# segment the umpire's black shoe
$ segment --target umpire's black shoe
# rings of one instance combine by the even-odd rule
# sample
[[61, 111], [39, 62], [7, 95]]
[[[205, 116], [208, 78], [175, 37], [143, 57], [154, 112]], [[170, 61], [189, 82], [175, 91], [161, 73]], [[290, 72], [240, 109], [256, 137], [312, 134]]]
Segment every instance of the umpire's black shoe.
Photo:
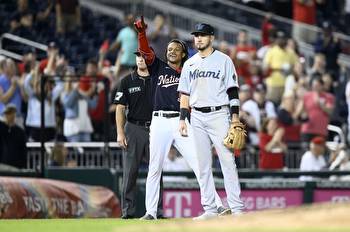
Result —
[[168, 219], [168, 218], [162, 215], [157, 215], [157, 219]]
[[139, 219], [142, 220], [155, 220], [155, 219], [152, 215], [148, 214], [145, 214], [144, 216]]
[[136, 217], [129, 215], [122, 215], [121, 219], [133, 219]]

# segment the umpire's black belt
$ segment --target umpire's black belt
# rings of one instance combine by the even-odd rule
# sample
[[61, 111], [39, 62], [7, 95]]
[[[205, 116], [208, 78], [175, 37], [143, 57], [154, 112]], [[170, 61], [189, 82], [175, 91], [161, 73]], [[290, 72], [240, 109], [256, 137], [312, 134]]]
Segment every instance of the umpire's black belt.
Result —
[[194, 107], [194, 109], [203, 113], [208, 113], [216, 111], [222, 109], [222, 106], [215, 106], [211, 107]]
[[140, 121], [129, 119], [128, 118], [128, 122], [132, 123], [133, 124], [147, 128], [149, 128], [151, 123], [151, 121]]
[[169, 118], [179, 117], [180, 115], [180, 113], [178, 112], [171, 112], [157, 111], [159, 112], [154, 112], [153, 114], [154, 116], [158, 116], [162, 117]]

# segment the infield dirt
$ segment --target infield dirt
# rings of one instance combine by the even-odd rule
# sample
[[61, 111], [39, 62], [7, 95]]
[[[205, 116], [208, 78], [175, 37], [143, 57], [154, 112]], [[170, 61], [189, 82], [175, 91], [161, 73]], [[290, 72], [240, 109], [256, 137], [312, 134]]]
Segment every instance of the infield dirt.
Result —
[[157, 221], [157, 223], [150, 221], [149, 223], [143, 224], [141, 229], [139, 225], [134, 227], [129, 225], [124, 231], [138, 231], [167, 232], [193, 231], [208, 232], [231, 231], [254, 232], [282, 231], [299, 232], [322, 232], [326, 231], [339, 232], [350, 232], [350, 203], [339, 203], [337, 204], [322, 204], [306, 206], [277, 210], [271, 210], [249, 213], [236, 217], [230, 216], [204, 221], [194, 221], [191, 219], [185, 219]]

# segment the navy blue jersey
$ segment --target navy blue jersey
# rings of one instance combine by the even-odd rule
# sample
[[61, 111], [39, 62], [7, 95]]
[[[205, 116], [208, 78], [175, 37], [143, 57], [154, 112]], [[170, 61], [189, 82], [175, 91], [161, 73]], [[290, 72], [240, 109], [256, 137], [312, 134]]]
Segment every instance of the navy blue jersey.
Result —
[[180, 106], [179, 99], [179, 95], [177, 91], [180, 76], [180, 72], [177, 71], [172, 68], [165, 62], [156, 57], [155, 58], [152, 64], [148, 66], [149, 71], [152, 78], [153, 99], [154, 101], [153, 107], [153, 111], [163, 110], [166, 111], [179, 111]]

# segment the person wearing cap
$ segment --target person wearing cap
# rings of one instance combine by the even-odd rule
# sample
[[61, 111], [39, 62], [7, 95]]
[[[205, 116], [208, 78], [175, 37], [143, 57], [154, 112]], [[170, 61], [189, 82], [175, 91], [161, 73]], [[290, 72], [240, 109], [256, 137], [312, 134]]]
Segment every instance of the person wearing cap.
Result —
[[287, 49], [287, 36], [285, 32], [279, 29], [276, 33], [276, 41], [274, 46], [269, 49], [264, 58], [263, 63], [263, 68], [266, 74], [267, 98], [273, 102], [278, 105], [280, 103], [284, 90], [285, 80], [286, 76], [290, 73], [294, 64], [299, 60], [296, 54], [293, 50]]
[[[325, 153], [325, 138], [321, 136], [317, 136], [311, 139], [309, 151], [307, 151], [303, 154], [300, 165], [300, 171], [319, 171], [325, 168], [326, 168], [327, 164], [324, 157]], [[299, 180], [306, 181], [310, 181], [314, 179], [312, 176], [300, 176]]]
[[[240, 109], [238, 78], [234, 65], [231, 58], [225, 54], [213, 48], [214, 37], [214, 29], [210, 24], [204, 23], [195, 24], [195, 28], [191, 33], [194, 37], [195, 48], [199, 51], [185, 62], [181, 75], [178, 90], [180, 94], [180, 115], [179, 130], [182, 136], [186, 136], [190, 133], [193, 133], [199, 167], [199, 182], [201, 194], [201, 201], [204, 211], [204, 213], [194, 218], [194, 220], [204, 220], [218, 216], [215, 203], [215, 186], [211, 168], [212, 162], [211, 144], [213, 144], [218, 154], [221, 167], [224, 178], [224, 183], [229, 207], [233, 215], [241, 214], [244, 208], [244, 204], [240, 197], [241, 191], [235, 161], [231, 151], [223, 145], [223, 141], [227, 134], [231, 122], [240, 123], [239, 114], [239, 107]], [[188, 126], [187, 119], [189, 112], [189, 108], [191, 108], [191, 126]]]
[[[156, 214], [156, 209], [159, 198], [159, 183], [165, 158], [169, 152], [172, 145], [180, 152], [196, 175], [197, 179], [199, 170], [193, 138], [191, 132], [185, 137], [181, 136], [178, 130], [178, 124], [180, 117], [180, 109], [179, 96], [177, 89], [182, 68], [184, 63], [187, 59], [188, 55], [187, 47], [184, 41], [177, 39], [173, 39], [168, 44], [165, 53], [165, 61], [156, 56], [153, 50], [150, 48], [146, 34], [147, 27], [141, 15], [141, 19], [136, 21], [134, 25], [138, 32], [139, 50], [145, 59], [152, 81], [153, 91], [152, 89], [153, 111], [153, 115], [150, 128], [150, 156], [149, 169], [146, 182], [146, 214], [140, 219], [145, 220], [150, 220], [157, 219]], [[212, 194], [216, 200], [216, 205], [223, 208], [220, 198], [216, 192]]]
[[[117, 106], [115, 116], [117, 131], [117, 141], [123, 150], [123, 175], [121, 199], [122, 209], [122, 219], [130, 219], [136, 217], [136, 194], [137, 190], [136, 185], [139, 170], [142, 160], [149, 160], [149, 132], [152, 116], [152, 86], [150, 74], [147, 68], [145, 61], [140, 52], [135, 52], [137, 69], [121, 80], [121, 82], [115, 95], [113, 103]], [[162, 201], [158, 202], [157, 218], [162, 216]], [[162, 185], [159, 192], [162, 200]], [[127, 108], [128, 110], [127, 116], [125, 114]]]
[[22, 128], [15, 124], [16, 118], [16, 114], [17, 110], [15, 104], [7, 104], [3, 112], [4, 116], [2, 122], [0, 119], [0, 163], [13, 166], [19, 168], [26, 168], [27, 161], [26, 138], [25, 132]]

